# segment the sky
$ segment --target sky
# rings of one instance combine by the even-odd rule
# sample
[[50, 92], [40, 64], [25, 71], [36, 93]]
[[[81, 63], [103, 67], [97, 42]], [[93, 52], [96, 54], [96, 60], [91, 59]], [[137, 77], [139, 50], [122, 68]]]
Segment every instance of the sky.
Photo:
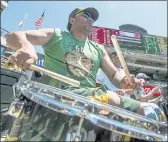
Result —
[[80, 8], [91, 7], [95, 7], [99, 12], [99, 18], [94, 24], [95, 26], [106, 27], [106, 28], [119, 29], [119, 26], [123, 24], [132, 24], [137, 25], [147, 30], [149, 35], [150, 34], [154, 35], [167, 36], [167, 1], [9, 1], [8, 6], [1, 14], [1, 27], [9, 31], [13, 31], [20, 30], [18, 26], [19, 22], [24, 19], [26, 11], [27, 13], [27, 19], [23, 27], [23, 30], [35, 29], [35, 23], [42, 14], [44, 10], [46, 11], [44, 16], [44, 20], [41, 28], [59, 28], [63, 30], [66, 30], [69, 15], [72, 10], [78, 7]]
[[35, 22], [42, 14], [44, 10], [46, 10], [42, 27], [46, 28], [51, 27], [57, 27], [63, 30], [66, 30], [67, 23], [70, 12], [77, 7], [94, 7], [98, 10], [100, 15], [98, 21], [96, 21], [94, 25], [97, 26], [112, 28], [118, 29], [120, 25], [125, 24], [134, 24], [142, 27], [147, 30], [149, 34], [167, 36], [167, 2], [165, 1], [107, 1], [9, 1], [8, 6], [3, 12], [1, 16], [1, 27], [10, 31], [14, 31], [19, 30], [18, 23], [23, 20], [26, 12], [26, 10], [28, 14], [27, 19], [23, 28], [24, 30], [31, 29], [35, 29]]

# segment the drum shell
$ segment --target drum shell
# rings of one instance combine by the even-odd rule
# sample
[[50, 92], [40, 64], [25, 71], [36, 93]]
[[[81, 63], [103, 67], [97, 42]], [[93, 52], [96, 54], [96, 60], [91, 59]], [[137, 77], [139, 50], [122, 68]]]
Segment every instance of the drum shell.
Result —
[[[69, 116], [64, 114], [59, 113], [44, 107], [38, 104], [33, 103], [35, 104], [30, 113], [29, 118], [27, 117], [28, 115], [25, 116], [28, 118], [24, 119], [27, 121], [23, 121], [22, 126], [22, 127], [18, 136], [20, 141], [65, 141], [66, 135], [69, 129], [74, 126], [78, 125], [79, 123], [80, 118], [76, 116], [74, 117]], [[103, 139], [108, 141], [110, 137], [110, 134], [111, 132], [107, 130], [105, 130], [96, 126], [87, 120], [85, 120], [82, 126], [86, 130], [87, 134], [87, 141], [95, 141], [96, 139], [103, 140]]]

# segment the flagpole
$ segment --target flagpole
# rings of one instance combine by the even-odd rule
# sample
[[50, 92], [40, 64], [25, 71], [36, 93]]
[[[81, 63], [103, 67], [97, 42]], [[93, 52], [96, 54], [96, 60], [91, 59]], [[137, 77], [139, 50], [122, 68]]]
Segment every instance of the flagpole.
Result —
[[[35, 47], [36, 53], [38, 49], [37, 45], [36, 44], [34, 47]], [[38, 30], [38, 28], [35, 29]]]
[[[37, 54], [38, 49], [38, 45], [33, 46], [35, 47], [36, 52]], [[37, 31], [39, 28], [36, 28]]]
[[[43, 21], [41, 22], [40, 26], [37, 28], [37, 30], [42, 29]], [[36, 51], [38, 51], [38, 46], [36, 46]], [[45, 10], [44, 10], [43, 14], [45, 13]], [[44, 17], [43, 17], [43, 20], [44, 20]], [[43, 15], [43, 16], [45, 16]]]
[[27, 11], [26, 14], [24, 18], [23, 23], [20, 28], [21, 30], [22, 31], [23, 31], [23, 27], [27, 18]]
[[21, 28], [21, 31], [23, 31], [23, 28], [24, 24]]
[[[38, 46], [40, 45], [37, 45], [35, 46], [36, 52], [38, 52]], [[39, 30], [39, 28], [36, 28], [36, 30]]]

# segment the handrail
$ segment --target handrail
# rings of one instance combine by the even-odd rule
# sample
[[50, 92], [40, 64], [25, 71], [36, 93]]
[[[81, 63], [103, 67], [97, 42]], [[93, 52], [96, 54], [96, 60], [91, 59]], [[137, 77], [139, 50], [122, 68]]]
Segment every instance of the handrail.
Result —
[[5, 37], [6, 39], [6, 36], [9, 32], [10, 34], [10, 32], [2, 28], [1, 29], [1, 36]]

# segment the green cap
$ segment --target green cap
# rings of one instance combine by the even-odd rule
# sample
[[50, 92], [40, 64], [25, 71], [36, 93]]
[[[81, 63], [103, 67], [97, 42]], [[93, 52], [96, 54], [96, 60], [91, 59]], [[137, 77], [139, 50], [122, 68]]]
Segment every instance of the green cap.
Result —
[[86, 12], [90, 14], [92, 19], [95, 21], [98, 19], [99, 15], [98, 11], [94, 8], [90, 7], [88, 8], [83, 8], [85, 9], [79, 8], [77, 8], [73, 10], [70, 14], [68, 19], [68, 23], [67, 27], [68, 31], [70, 31], [71, 25], [69, 21], [69, 18], [72, 17], [73, 17], [82, 12]]

